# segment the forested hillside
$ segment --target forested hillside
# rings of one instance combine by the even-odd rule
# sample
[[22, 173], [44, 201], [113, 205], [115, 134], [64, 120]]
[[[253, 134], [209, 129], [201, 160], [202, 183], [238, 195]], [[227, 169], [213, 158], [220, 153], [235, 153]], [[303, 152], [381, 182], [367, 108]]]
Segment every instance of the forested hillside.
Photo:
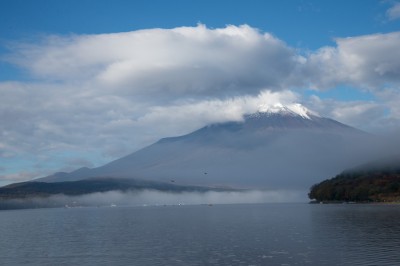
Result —
[[396, 158], [397, 159], [384, 160], [367, 164], [351, 170], [345, 171], [335, 177], [314, 185], [311, 189], [309, 194], [309, 198], [321, 202], [347, 201], [362, 202], [391, 202], [400, 201], [400, 159]]

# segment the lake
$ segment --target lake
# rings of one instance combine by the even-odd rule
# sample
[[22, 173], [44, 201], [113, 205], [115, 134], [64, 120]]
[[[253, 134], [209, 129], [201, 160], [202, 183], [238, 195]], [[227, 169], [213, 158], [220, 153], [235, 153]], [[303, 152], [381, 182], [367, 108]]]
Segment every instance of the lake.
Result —
[[70, 208], [0, 211], [0, 265], [364, 265], [400, 265], [400, 205], [357, 205], [353, 204], [335, 205], [314, 205], [302, 203], [294, 204], [281, 203], [273, 204], [203, 205], [134, 207]]

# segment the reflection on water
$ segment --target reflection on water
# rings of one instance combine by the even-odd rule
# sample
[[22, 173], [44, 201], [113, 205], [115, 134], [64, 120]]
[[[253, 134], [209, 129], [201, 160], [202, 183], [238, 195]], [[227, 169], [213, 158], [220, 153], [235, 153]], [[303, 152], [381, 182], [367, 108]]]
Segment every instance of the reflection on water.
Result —
[[0, 265], [6, 265], [398, 265], [400, 261], [400, 206], [378, 205], [319, 205], [297, 204], [245, 204], [239, 205], [189, 206], [105, 208], [84, 208], [5, 211], [0, 212]]

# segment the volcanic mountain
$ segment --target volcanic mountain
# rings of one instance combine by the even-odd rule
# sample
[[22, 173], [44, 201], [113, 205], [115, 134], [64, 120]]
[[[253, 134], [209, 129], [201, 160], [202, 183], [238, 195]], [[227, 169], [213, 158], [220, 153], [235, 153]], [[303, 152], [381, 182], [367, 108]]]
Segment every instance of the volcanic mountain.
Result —
[[182, 185], [214, 186], [239, 188], [284, 189], [308, 190], [309, 186], [328, 176], [332, 175], [343, 169], [369, 160], [370, 145], [375, 138], [364, 132], [331, 119], [322, 117], [310, 111], [300, 104], [294, 104], [287, 106], [278, 104], [261, 108], [259, 112], [244, 116], [242, 121], [212, 124], [183, 136], [164, 138], [153, 144], [126, 156], [99, 167], [91, 169], [87, 168], [82, 168], [70, 173], [61, 172], [34, 181], [51, 182], [73, 181], [99, 177], [130, 178], [172, 183]]

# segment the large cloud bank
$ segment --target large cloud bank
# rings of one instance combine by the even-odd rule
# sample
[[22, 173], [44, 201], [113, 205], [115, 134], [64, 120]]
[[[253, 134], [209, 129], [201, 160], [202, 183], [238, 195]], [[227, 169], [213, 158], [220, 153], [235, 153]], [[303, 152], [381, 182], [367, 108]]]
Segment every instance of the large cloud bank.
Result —
[[112, 34], [62, 37], [47, 37], [42, 43], [33, 45], [21, 45], [10, 60], [27, 69], [34, 75], [43, 79], [67, 81], [79, 81], [80, 85], [87, 82], [93, 83], [110, 93], [119, 92], [128, 96], [147, 95], [156, 95], [160, 93], [164, 96], [172, 97], [204, 95], [208, 96], [250, 93], [257, 93], [263, 86], [282, 87], [297, 65], [298, 56], [280, 40], [267, 33], [262, 34], [257, 30], [245, 25], [239, 27], [231, 26], [221, 29], [208, 29], [203, 24], [196, 27], [184, 27], [172, 29], [154, 29]]
[[[69, 170], [82, 166], [92, 166], [88, 160], [98, 164], [131, 152], [162, 137], [183, 134], [209, 123], [243, 119], [242, 114], [254, 112], [264, 104], [302, 102], [319, 113], [357, 126], [361, 124], [378, 127], [398, 124], [400, 112], [398, 91], [400, 83], [400, 32], [337, 39], [335, 47], [323, 47], [316, 51], [302, 52], [292, 48], [276, 37], [246, 25], [212, 29], [199, 25], [195, 27], [182, 27], [171, 29], [152, 29], [121, 33], [92, 35], [48, 36], [34, 42], [13, 44], [7, 57], [3, 59], [28, 73], [28, 81], [9, 81], [0, 83], [0, 134], [0, 155], [3, 162], [16, 159], [30, 161], [32, 154], [36, 155], [36, 165], [27, 164], [30, 172], [39, 175], [46, 169], [54, 170], [61, 165]], [[305, 98], [301, 97], [301, 89], [328, 90], [340, 85], [350, 86], [372, 93], [379, 101], [363, 101], [343, 102], [321, 99], [316, 96]], [[3, 179], [15, 180], [30, 175], [12, 172], [9, 165], [2, 168]], [[48, 164], [50, 160], [60, 162], [54, 165]]]

